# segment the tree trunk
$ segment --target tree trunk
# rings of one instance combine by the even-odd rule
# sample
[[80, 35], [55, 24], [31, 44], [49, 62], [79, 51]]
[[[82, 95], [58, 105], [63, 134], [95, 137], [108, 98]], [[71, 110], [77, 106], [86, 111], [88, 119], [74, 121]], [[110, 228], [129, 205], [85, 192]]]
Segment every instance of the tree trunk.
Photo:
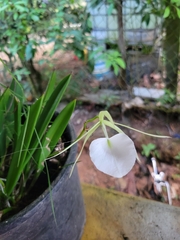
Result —
[[180, 34], [180, 20], [177, 16], [176, 18], [166, 18], [164, 22], [165, 32], [166, 30], [166, 36], [164, 42], [164, 46], [166, 65], [166, 88], [170, 90], [171, 92], [176, 93], [177, 88], [178, 68], [179, 60], [179, 56]]
[[[36, 70], [33, 64], [33, 58], [29, 59], [31, 60], [26, 61], [25, 56], [25, 46], [24, 46], [18, 51], [18, 55], [21, 61], [22, 65], [23, 66], [27, 68], [28, 71], [29, 69], [30, 74], [28, 76], [29, 81], [30, 81], [33, 93], [35, 96], [33, 97], [39, 97], [37, 96], [42, 95], [43, 91], [42, 84], [42, 78], [41, 73]], [[29, 43], [29, 38], [30, 37], [26, 36], [27, 41], [26, 44]]]
[[37, 71], [34, 67], [32, 59], [29, 59], [31, 60], [25, 62], [25, 64], [26, 68], [30, 71], [30, 75], [29, 76], [32, 84], [34, 88], [37, 95], [41, 95], [43, 93], [42, 82], [42, 77], [40, 73], [40, 72]]
[[[126, 46], [124, 38], [123, 23], [123, 19], [122, 4], [123, 0], [120, 0], [119, 3], [118, 2], [116, 6], [118, 18], [118, 44], [119, 50], [121, 54], [124, 61], [126, 62]], [[126, 70], [121, 68], [120, 71], [120, 75], [118, 83], [121, 89], [127, 89], [126, 78]]]
[[27, 77], [29, 82], [31, 85], [32, 89], [33, 97], [39, 97], [37, 96], [42, 95], [43, 91], [42, 84], [42, 77], [40, 73], [41, 72], [39, 72], [35, 69], [33, 64], [33, 60], [31, 59], [28, 61], [27, 62], [24, 58], [24, 54], [23, 54], [20, 52], [18, 52], [18, 55], [21, 61], [22, 66], [26, 67], [27, 69], [30, 73]]

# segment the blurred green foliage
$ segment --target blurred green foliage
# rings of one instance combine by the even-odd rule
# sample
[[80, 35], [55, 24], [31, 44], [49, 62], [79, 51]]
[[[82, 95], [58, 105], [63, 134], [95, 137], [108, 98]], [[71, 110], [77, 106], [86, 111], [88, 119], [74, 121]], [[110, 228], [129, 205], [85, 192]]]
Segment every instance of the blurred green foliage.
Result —
[[142, 155], [143, 155], [147, 157], [151, 156], [151, 155], [155, 157], [159, 157], [158, 158], [160, 157], [159, 151], [155, 148], [157, 148], [155, 144], [151, 143], [147, 144], [142, 144], [142, 153], [141, 151]]
[[167, 104], [174, 105], [176, 104], [176, 95], [174, 93], [167, 89], [165, 89], [165, 94], [158, 99], [159, 102], [163, 105]]
[[[30, 76], [31, 84], [38, 89], [36, 86], [37, 82], [41, 84], [40, 76], [36, 74], [36, 70], [33, 64], [33, 59], [38, 47], [48, 43], [54, 43], [54, 47], [50, 53], [44, 52], [44, 55], [50, 54], [51, 55], [58, 50], [73, 50], [76, 56], [83, 58], [84, 54], [84, 50], [90, 39], [91, 23], [89, 19], [89, 15], [86, 10], [86, 7], [78, 0], [59, 0], [55, 1], [49, 0], [20, 0], [18, 1], [0, 0], [0, 51], [5, 53], [7, 62], [12, 72], [16, 71], [16, 75], [19, 80], [21, 80], [23, 76]], [[16, 69], [18, 61], [16, 60], [20, 60], [20, 69]], [[40, 65], [42, 60], [40, 59]]]

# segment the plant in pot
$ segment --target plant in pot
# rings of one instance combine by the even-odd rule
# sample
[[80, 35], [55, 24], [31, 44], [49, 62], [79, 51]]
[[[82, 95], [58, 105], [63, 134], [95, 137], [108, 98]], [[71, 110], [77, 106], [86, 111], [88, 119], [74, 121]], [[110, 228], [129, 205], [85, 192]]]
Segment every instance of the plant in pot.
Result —
[[[69, 123], [70, 118], [75, 106], [75, 101], [70, 102], [59, 114], [55, 111], [60, 102], [70, 80], [70, 76], [63, 78], [55, 87], [55, 74], [52, 75], [44, 94], [31, 105], [24, 104], [24, 94], [21, 86], [16, 79], [13, 79], [11, 85], [3, 91], [0, 97], [0, 212], [1, 216], [0, 231], [0, 240], [21, 239], [79, 239], [81, 235], [82, 230], [85, 220], [85, 215], [83, 201], [76, 166], [70, 177], [70, 169], [76, 158], [76, 144], [66, 150], [67, 146], [75, 139], [75, 135]], [[65, 152], [58, 157], [53, 157], [60, 151]]]

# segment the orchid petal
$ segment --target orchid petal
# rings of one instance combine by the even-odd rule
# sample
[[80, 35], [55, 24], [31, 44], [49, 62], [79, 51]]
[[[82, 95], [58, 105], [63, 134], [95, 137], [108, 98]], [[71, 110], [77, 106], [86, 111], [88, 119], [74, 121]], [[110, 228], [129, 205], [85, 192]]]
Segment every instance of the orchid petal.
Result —
[[109, 139], [105, 138], [99, 138], [95, 140], [92, 141], [89, 148], [91, 160], [92, 160], [97, 169], [111, 176], [119, 178], [124, 176], [131, 170], [135, 163], [137, 155], [135, 147], [133, 142], [127, 135], [122, 132], [122, 133], [117, 134], [110, 138]]

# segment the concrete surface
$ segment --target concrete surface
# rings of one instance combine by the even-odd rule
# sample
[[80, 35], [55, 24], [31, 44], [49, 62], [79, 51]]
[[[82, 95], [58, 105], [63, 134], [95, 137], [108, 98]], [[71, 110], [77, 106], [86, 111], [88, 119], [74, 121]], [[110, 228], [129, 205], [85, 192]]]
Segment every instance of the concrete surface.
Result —
[[173, 240], [180, 240], [180, 208], [171, 206], [162, 203], [128, 195], [123, 193], [118, 192], [83, 184], [82, 186], [84, 199], [86, 210], [86, 222], [83, 235], [81, 240]]

